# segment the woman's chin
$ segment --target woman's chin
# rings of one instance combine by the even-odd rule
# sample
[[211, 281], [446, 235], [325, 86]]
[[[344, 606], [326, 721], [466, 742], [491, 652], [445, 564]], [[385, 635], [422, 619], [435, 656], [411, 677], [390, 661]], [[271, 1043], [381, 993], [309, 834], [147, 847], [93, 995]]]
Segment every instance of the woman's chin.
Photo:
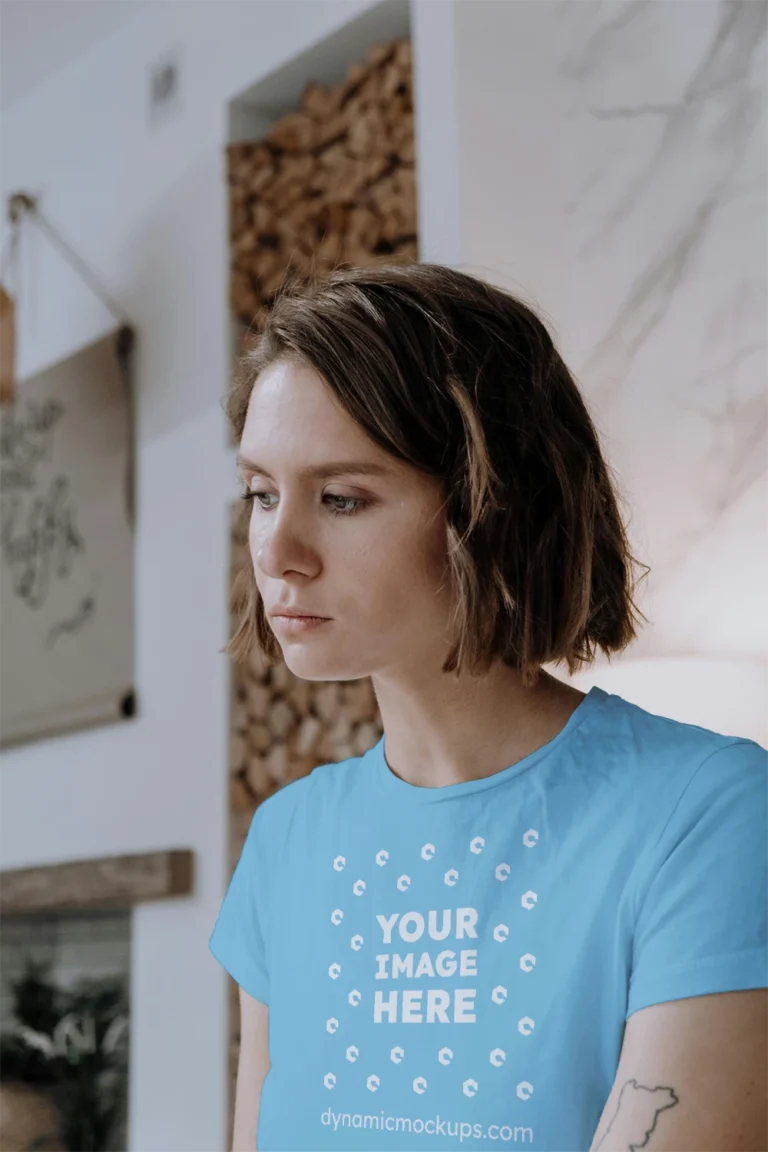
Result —
[[290, 643], [283, 646], [283, 661], [291, 673], [299, 678], [312, 681], [344, 681], [358, 679], [368, 674], [357, 667], [339, 660], [338, 655], [327, 658], [317, 651], [302, 651], [301, 643]]

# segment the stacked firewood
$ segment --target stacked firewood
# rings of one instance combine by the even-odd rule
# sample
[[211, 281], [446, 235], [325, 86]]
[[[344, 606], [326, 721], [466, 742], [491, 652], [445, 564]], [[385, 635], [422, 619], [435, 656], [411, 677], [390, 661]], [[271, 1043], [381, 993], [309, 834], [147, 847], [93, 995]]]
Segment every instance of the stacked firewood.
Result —
[[298, 110], [281, 118], [263, 140], [234, 144], [227, 149], [230, 202], [231, 281], [230, 298], [232, 312], [247, 328], [263, 318], [281, 285], [288, 279], [324, 273], [340, 264], [368, 264], [381, 261], [411, 261], [417, 259], [417, 227], [411, 51], [408, 39], [374, 45], [364, 62], [350, 65], [345, 82], [328, 88], [312, 82], [305, 89]]

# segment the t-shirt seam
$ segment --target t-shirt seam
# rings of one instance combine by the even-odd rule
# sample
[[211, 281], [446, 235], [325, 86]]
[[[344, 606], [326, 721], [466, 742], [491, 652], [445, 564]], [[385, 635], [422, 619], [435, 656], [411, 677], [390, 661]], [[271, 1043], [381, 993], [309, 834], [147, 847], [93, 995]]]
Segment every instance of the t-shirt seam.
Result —
[[[257, 888], [254, 888], [253, 897], [256, 908], [256, 914], [263, 945], [263, 958], [261, 966], [267, 987], [267, 997], [271, 996], [271, 941], [272, 937], [271, 924], [271, 892], [267, 891], [260, 900]], [[266, 837], [262, 828], [257, 826], [256, 821], [260, 825], [264, 825], [264, 816], [259, 814], [267, 800], [263, 800], [256, 808], [253, 819], [254, 825], [254, 839], [257, 850], [257, 867], [263, 860], [266, 847]], [[265, 867], [263, 878], [271, 889], [270, 877]], [[269, 904], [266, 914], [262, 916], [267, 900]], [[258, 877], [254, 877], [255, 883], [259, 884]]]
[[[638, 868], [638, 876], [642, 876], [645, 870], [645, 866], [650, 862], [680, 805], [699, 773], [712, 757], [732, 746], [748, 742], [744, 737], [732, 739], [727, 743], [714, 749], [709, 753], [697, 764], [670, 810], [660, 830], [656, 839], [642, 856], [644, 868]], [[653, 881], [653, 875], [647, 881], [644, 892], [638, 904], [638, 892], [636, 887], [635, 896], [635, 905], [632, 941], [632, 947], [634, 948], [637, 926], [644, 907], [645, 901]]]
[[[516, 774], [506, 779], [484, 778], [492, 780], [471, 792], [465, 792], [460, 795], [419, 797], [412, 795], [410, 799], [412, 804], [438, 804], [477, 795], [481, 792], [490, 792], [494, 789], [506, 785], [512, 780], [517, 780], [527, 772], [535, 768], [550, 755], [559, 751], [562, 745], [557, 736], [562, 735], [562, 731], [548, 743], [555, 745], [550, 748], [543, 746], [528, 755], [537, 757], [530, 764], [525, 766]], [[383, 773], [391, 771], [385, 763], [383, 742], [374, 764], [380, 793], [404, 802], [408, 798], [395, 788], [386, 785]], [[587, 710], [576, 721], [568, 734], [569, 738], [574, 736], [587, 720], [592, 718], [598, 711], [606, 706], [613, 698], [612, 694], [606, 693], [592, 702], [593, 706]], [[416, 791], [433, 792], [443, 792], [444, 788], [424, 788]], [[505, 770], [495, 775], [502, 775]], [[542, 754], [536, 756], [537, 751]]]
[[[268, 889], [268, 913], [265, 917], [266, 924], [262, 928], [262, 936], [264, 944], [264, 956], [266, 976], [270, 995], [271, 995], [271, 979], [273, 955], [273, 919], [275, 892], [275, 876], [285, 876], [285, 871], [283, 866], [290, 839], [289, 829], [296, 816], [299, 803], [297, 798], [292, 806], [283, 830], [282, 842], [272, 862], [272, 868], [264, 870]], [[267, 847], [266, 843], [260, 843], [262, 851]], [[307, 774], [307, 779], [311, 778], [314, 770]], [[263, 801], [257, 811], [267, 802]]]
[[[768, 954], [765, 949], [758, 947], [752, 947], [701, 958], [696, 960], [682, 962], [678, 964], [667, 965], [654, 969], [654, 977], [658, 975], [677, 975], [695, 971], [702, 968], [715, 967], [722, 963], [756, 955], [765, 955], [768, 968]], [[630, 990], [633, 981], [630, 977]], [[642, 984], [644, 977], [638, 980]]]
[[[253, 969], [246, 963], [244, 968], [238, 959], [236, 954], [232, 956], [227, 947], [221, 947], [221, 943], [213, 932], [209, 944], [209, 948], [213, 956], [225, 969], [236, 983], [256, 999], [266, 1004], [269, 998], [269, 982], [268, 975], [265, 969], [260, 969], [257, 963]], [[254, 987], [263, 983], [267, 985], [266, 1000], [252, 994], [247, 985]], [[238, 979], [244, 976], [245, 980]], [[252, 980], [255, 974], [256, 979]]]

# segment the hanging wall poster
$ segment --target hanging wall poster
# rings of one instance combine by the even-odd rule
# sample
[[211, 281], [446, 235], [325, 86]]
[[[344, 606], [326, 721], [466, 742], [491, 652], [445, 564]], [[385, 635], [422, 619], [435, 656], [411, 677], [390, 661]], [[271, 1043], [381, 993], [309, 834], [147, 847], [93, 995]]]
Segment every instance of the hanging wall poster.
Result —
[[132, 372], [133, 330], [126, 326], [33, 377], [18, 381], [13, 402], [0, 405], [0, 742], [2, 746], [125, 718], [134, 714], [134, 565]]

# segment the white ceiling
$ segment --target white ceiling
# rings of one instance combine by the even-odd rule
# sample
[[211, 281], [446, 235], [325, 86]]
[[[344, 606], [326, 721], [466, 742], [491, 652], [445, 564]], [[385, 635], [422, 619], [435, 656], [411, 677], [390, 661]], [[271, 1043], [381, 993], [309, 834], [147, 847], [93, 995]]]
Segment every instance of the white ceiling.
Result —
[[27, 93], [54, 72], [77, 57], [101, 38], [132, 17], [151, 0], [0, 0], [0, 108], [4, 108]]

